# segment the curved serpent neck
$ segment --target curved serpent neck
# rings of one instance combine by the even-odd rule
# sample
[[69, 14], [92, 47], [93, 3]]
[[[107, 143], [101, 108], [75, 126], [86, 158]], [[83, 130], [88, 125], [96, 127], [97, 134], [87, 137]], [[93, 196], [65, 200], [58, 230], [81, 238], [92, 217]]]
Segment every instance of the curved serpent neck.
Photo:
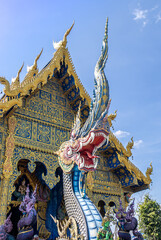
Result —
[[95, 206], [90, 200], [87, 196], [83, 197], [82, 196], [80, 192], [80, 188], [79, 184], [81, 176], [81, 172], [76, 165], [72, 174], [64, 174], [63, 176], [64, 196], [65, 204], [68, 215], [74, 217], [77, 223], [79, 228], [80, 234], [84, 236], [84, 239], [92, 240], [96, 240], [97, 238], [97, 234], [99, 229], [102, 225], [102, 219], [99, 212], [98, 211]]
[[84, 214], [80, 205], [74, 193], [73, 189], [72, 178], [72, 174], [67, 174], [63, 173], [63, 191], [64, 195], [65, 205], [67, 212], [68, 216], [70, 217], [74, 217], [78, 225], [79, 233], [83, 236], [85, 240], [88, 240], [88, 233], [86, 220]]

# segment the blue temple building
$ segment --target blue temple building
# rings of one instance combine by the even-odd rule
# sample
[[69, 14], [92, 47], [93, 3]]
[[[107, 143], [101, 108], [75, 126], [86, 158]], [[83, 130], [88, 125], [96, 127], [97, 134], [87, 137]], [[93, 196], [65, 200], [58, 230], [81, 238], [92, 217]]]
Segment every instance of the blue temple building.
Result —
[[[81, 121], [83, 124], [88, 116], [90, 109], [91, 99], [78, 77], [69, 52], [67, 46], [67, 34], [65, 34], [63, 40], [54, 44], [56, 50], [53, 57], [40, 72], [38, 69], [37, 63], [43, 51], [36, 58], [33, 65], [29, 68], [23, 81], [20, 82], [20, 75], [23, 65], [17, 75], [11, 82], [0, 76], [0, 83], [4, 85], [4, 94], [0, 101], [0, 207], [0, 224], [3, 224], [7, 214], [12, 211], [12, 218], [15, 227], [12, 233], [16, 238], [17, 230], [16, 225], [20, 217], [18, 209], [26, 190], [28, 184], [32, 192], [37, 184], [37, 201], [36, 205], [37, 217], [37, 233], [41, 238], [48, 239], [53, 239], [58, 236], [56, 225], [49, 215], [51, 214], [61, 220], [66, 216], [66, 212], [63, 198], [62, 171], [59, 166], [58, 159], [56, 152], [62, 143], [70, 138], [70, 132], [81, 101], [80, 113]], [[151, 181], [150, 176], [152, 170], [152, 166], [148, 168], [145, 175], [132, 163], [129, 159], [132, 154], [131, 150], [134, 143], [132, 138], [129, 142], [126, 149], [122, 144], [111, 131], [109, 135], [109, 142], [107, 146], [102, 147], [99, 151], [100, 159], [96, 171], [86, 174], [85, 179], [85, 186], [87, 194], [104, 217], [107, 206], [118, 206], [120, 198], [124, 206], [128, 204], [130, 196], [134, 193], [148, 188]], [[116, 113], [108, 116], [110, 126], [112, 126], [112, 120], [116, 117]]]

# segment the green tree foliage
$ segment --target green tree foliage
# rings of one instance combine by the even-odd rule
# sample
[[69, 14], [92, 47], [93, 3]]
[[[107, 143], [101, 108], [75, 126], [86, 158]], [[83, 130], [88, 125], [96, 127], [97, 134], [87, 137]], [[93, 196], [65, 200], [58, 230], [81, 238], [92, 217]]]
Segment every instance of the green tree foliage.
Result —
[[144, 200], [143, 202], [139, 204], [138, 208], [139, 222], [139, 227], [141, 231], [144, 235], [144, 238], [150, 240], [161, 240], [161, 208], [159, 204], [155, 201], [151, 199], [149, 195], [145, 195]]

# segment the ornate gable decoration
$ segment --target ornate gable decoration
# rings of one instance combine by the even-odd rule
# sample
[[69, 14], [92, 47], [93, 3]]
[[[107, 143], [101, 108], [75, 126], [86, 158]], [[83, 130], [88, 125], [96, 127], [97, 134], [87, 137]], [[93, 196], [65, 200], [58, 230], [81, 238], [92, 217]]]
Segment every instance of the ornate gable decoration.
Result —
[[85, 105], [89, 106], [91, 101], [90, 97], [84, 88], [77, 75], [74, 66], [72, 62], [71, 57], [66, 46], [67, 42], [67, 38], [74, 24], [68, 29], [64, 35], [63, 40], [58, 43], [54, 42], [53, 41], [53, 45], [56, 50], [53, 57], [49, 63], [39, 72], [37, 66], [37, 62], [42, 54], [43, 48], [35, 60], [32, 66], [27, 68], [27, 73], [23, 81], [20, 84], [19, 76], [22, 69], [23, 65], [18, 72], [16, 78], [13, 78], [11, 84], [4, 77], [0, 77], [0, 83], [5, 85], [4, 91], [4, 95], [0, 101], [0, 117], [3, 117], [4, 113], [12, 108], [17, 106], [22, 107], [23, 103], [23, 98], [29, 95], [37, 89], [41, 87], [47, 83], [48, 79], [52, 78], [55, 68], [59, 71], [63, 62], [68, 66], [67, 70], [68, 74], [73, 76], [75, 82], [74, 82], [76, 89], [79, 89], [79, 94], [81, 98], [85, 103]]

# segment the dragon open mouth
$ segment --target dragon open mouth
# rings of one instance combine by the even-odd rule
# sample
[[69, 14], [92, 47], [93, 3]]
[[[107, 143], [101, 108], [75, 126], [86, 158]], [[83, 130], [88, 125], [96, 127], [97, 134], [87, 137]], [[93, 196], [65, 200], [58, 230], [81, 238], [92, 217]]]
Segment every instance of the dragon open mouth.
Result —
[[100, 129], [92, 129], [88, 134], [86, 137], [84, 137], [76, 139], [70, 139], [69, 141], [65, 142], [62, 144], [60, 149], [57, 153], [59, 157], [59, 163], [63, 170], [67, 173], [71, 172], [72, 168], [73, 168], [74, 164], [77, 164], [79, 169], [85, 171], [94, 171], [97, 167], [98, 159], [99, 157], [95, 155], [96, 151], [101, 147], [102, 147], [105, 142], [109, 140], [109, 132], [108, 130], [103, 128], [98, 128]]
[[99, 148], [104, 144], [107, 139], [108, 141], [108, 134], [110, 134], [106, 131], [102, 131], [104, 130], [98, 132], [97, 130], [94, 130], [90, 132], [87, 137], [80, 139], [79, 146], [80, 146], [77, 152], [79, 152], [79, 157], [77, 158], [77, 162], [80, 170], [89, 171], [93, 171], [96, 169], [99, 157], [95, 155], [96, 152], [98, 148]]

